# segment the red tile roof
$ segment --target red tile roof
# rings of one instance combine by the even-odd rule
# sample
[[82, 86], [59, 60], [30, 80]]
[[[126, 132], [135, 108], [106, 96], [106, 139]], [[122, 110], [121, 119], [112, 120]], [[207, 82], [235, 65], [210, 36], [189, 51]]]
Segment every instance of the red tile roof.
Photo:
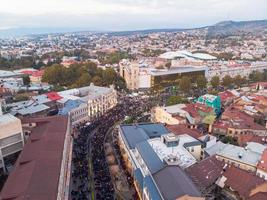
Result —
[[243, 135], [239, 135], [238, 140], [240, 146], [246, 146], [248, 142], [256, 142], [262, 144], [266, 144], [267, 142], [267, 137], [265, 136], [261, 136], [250, 134], [241, 134]]
[[50, 100], [55, 101], [62, 99], [64, 97], [62, 97], [56, 92], [50, 92], [45, 95], [50, 99]]
[[230, 166], [222, 175], [228, 179], [225, 181], [225, 185], [235, 191], [242, 197], [246, 199], [249, 197], [251, 190], [264, 183], [266, 181], [265, 180], [257, 176], [253, 173], [243, 170], [240, 169], [233, 166]]
[[243, 112], [242, 112], [239, 110], [232, 107], [230, 107], [223, 113], [222, 118], [223, 120], [227, 120], [231, 126], [232, 127], [240, 129], [244, 129], [259, 130], [266, 130], [266, 128], [265, 127], [254, 122], [254, 118]]
[[258, 193], [257, 193], [254, 195], [248, 198], [248, 200], [267, 200], [267, 192], [260, 192]]
[[[30, 200], [53, 200], [57, 198], [57, 191], [61, 168], [62, 155], [68, 122], [67, 117], [57, 116], [43, 118], [35, 119], [31, 120], [38, 123], [38, 126], [33, 128], [31, 135], [24, 147], [17, 161], [13, 170], [10, 174], [1, 192], [0, 197], [1, 200], [21, 199]], [[30, 118], [25, 121], [30, 122]]]
[[226, 91], [219, 93], [218, 96], [220, 96], [221, 100], [224, 101], [234, 98], [235, 96], [233, 93], [227, 90]]
[[264, 152], [263, 152], [260, 160], [257, 167], [261, 169], [262, 170], [267, 171], [267, 149], [265, 149]]
[[200, 187], [206, 187], [210, 186], [215, 183], [216, 180], [220, 177], [223, 170], [224, 164], [224, 162], [217, 160], [215, 156], [211, 156], [186, 169], [186, 171], [189, 175], [193, 181], [195, 183]]
[[191, 129], [187, 127], [187, 126], [183, 124], [178, 124], [180, 125], [167, 125], [167, 129], [176, 135], [180, 135], [187, 134], [196, 139], [197, 139], [202, 136], [204, 136], [196, 129]]

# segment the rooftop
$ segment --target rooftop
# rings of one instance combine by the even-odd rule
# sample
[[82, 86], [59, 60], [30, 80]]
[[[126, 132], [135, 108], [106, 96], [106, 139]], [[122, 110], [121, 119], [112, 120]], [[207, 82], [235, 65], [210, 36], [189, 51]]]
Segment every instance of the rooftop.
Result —
[[38, 123], [38, 126], [32, 129], [32, 133], [20, 155], [1, 192], [0, 199], [4, 200], [17, 199], [36, 199], [40, 200], [57, 199], [57, 192], [58, 184], [61, 168], [62, 156], [68, 121], [67, 118], [57, 116], [55, 117], [39, 118], [31, 120], [31, 119], [25, 120], [29, 122], [33, 121]]
[[224, 165], [225, 166], [224, 162], [217, 160], [215, 156], [211, 156], [193, 165], [186, 169], [186, 171], [189, 175], [195, 184], [199, 186], [199, 187], [203, 187], [205, 188], [210, 186], [215, 183], [218, 178], [220, 177], [223, 170]]
[[155, 181], [157, 186], [159, 189], [161, 194], [165, 200], [173, 200], [186, 195], [193, 197], [201, 197], [200, 193], [196, 187], [190, 179], [185, 173], [184, 171], [177, 166], [166, 166], [166, 167], [157, 172], [157, 173], [153, 174], [154, 181]]
[[158, 123], [152, 124], [154, 123], [149, 123], [147, 124], [126, 125], [120, 125], [120, 129], [122, 130], [122, 134], [124, 139], [127, 143], [130, 149], [134, 149], [138, 143], [149, 139], [150, 138], [160, 137], [160, 136], [169, 132], [164, 126], [163, 124]]
[[254, 166], [256, 166], [259, 160], [260, 160], [261, 154], [255, 152], [248, 149], [246, 150], [245, 148], [229, 144], [226, 144], [223, 148], [218, 150], [217, 155], [218, 155], [232, 159], [240, 162], [248, 164]]
[[246, 199], [249, 197], [251, 190], [264, 183], [266, 181], [265, 180], [255, 175], [255, 173], [252, 173], [232, 166], [226, 170], [222, 175], [226, 178], [225, 185], [229, 187], [231, 187], [232, 190], [238, 192], [239, 195], [245, 199]]
[[4, 115], [0, 115], [0, 125], [4, 125], [9, 123], [12, 122], [17, 121], [21, 121], [19, 119], [10, 114], [2, 114]]
[[170, 156], [174, 156], [178, 158], [178, 163], [181, 168], [186, 168], [196, 163], [196, 159], [185, 149], [184, 144], [187, 143], [193, 142], [197, 141], [193, 138], [187, 135], [182, 135], [177, 137], [179, 137], [179, 142], [178, 146], [168, 147], [162, 142], [161, 138], [156, 138], [148, 140], [149, 143], [153, 149], [162, 161]]

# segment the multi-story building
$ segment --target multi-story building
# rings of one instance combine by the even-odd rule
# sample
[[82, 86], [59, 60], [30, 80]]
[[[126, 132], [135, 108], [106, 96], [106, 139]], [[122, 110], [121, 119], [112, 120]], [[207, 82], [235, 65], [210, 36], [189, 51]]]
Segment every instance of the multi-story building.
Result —
[[211, 95], [209, 94], [205, 94], [207, 95], [200, 96], [197, 100], [198, 103], [204, 104], [208, 106], [208, 107], [212, 107], [213, 108], [215, 113], [218, 114], [221, 112], [221, 101], [220, 96]]
[[177, 85], [182, 77], [188, 77], [194, 83], [197, 77], [197, 76], [201, 75], [205, 76], [207, 69], [205, 66], [194, 66], [172, 67], [168, 69], [159, 69], [135, 62], [130, 62], [126, 60], [120, 63], [120, 75], [126, 80], [127, 88], [131, 90], [148, 89], [150, 88], [159, 89], [163, 87], [167, 87]]
[[223, 65], [225, 64], [219, 66], [213, 65], [210, 67], [207, 73], [207, 79], [210, 80], [213, 76], [217, 76], [221, 79], [226, 76], [234, 77], [238, 75], [240, 75], [244, 77], [248, 77], [253, 71], [258, 71], [262, 72], [263, 70], [267, 69], [267, 63], [265, 62], [256, 62], [254, 63], [249, 64], [245, 64], [231, 65], [231, 62], [230, 65]]
[[198, 190], [187, 176], [183, 170], [184, 169], [194, 164], [200, 156], [201, 148], [201, 143], [195, 139], [185, 134], [177, 136], [170, 132], [161, 124], [140, 124], [138, 125], [121, 125], [119, 128], [119, 145], [128, 170], [134, 178], [134, 184], [138, 192], [139, 197], [144, 200], [155, 199], [163, 200], [172, 199], [203, 199]]
[[0, 167], [3, 171], [5, 173], [9, 172], [13, 166], [15, 162], [19, 152], [23, 149], [24, 143], [24, 139], [21, 122], [20, 119], [17, 118], [10, 114], [3, 114], [1, 109], [0, 114]]
[[69, 195], [70, 187], [72, 153], [72, 145], [71, 126], [69, 118], [61, 116], [52, 116], [54, 117], [32, 118], [26, 118], [22, 120], [24, 130], [27, 131], [28, 139], [21, 153], [0, 194], [0, 199], [8, 199], [12, 198], [17, 199], [44, 199], [59, 200], [68, 199]]

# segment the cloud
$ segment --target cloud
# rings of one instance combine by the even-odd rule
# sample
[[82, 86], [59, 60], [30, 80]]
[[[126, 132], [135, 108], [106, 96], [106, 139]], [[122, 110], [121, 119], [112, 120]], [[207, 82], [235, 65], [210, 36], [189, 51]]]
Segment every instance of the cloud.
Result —
[[184, 28], [213, 24], [219, 21], [226, 20], [240, 20], [267, 19], [267, 0], [174, 0], [47, 0], [43, 1], [31, 0], [0, 0], [0, 28], [7, 27], [82, 27], [100, 30], [123, 30], [134, 29], [176, 27], [179, 28]]

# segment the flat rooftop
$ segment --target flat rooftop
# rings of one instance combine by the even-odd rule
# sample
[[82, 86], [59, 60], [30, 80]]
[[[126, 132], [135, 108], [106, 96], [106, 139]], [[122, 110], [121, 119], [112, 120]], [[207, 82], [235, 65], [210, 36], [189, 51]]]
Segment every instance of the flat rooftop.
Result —
[[8, 113], [9, 114], [6, 114], [0, 115], [0, 125], [7, 124], [11, 122], [18, 121], [19, 121], [19, 119]]
[[156, 138], [148, 140], [149, 143], [154, 150], [162, 161], [163, 161], [163, 159], [168, 157], [172, 155], [176, 156], [179, 160], [179, 166], [182, 168], [186, 168], [196, 163], [196, 159], [193, 156], [193, 155], [188, 152], [184, 147], [184, 143], [192, 142], [196, 140], [195, 139], [191, 137], [186, 135], [181, 135], [183, 136], [178, 136], [179, 138], [179, 145], [174, 147], [167, 147], [161, 140], [161, 138]]
[[246, 151], [246, 149], [242, 147], [236, 146], [229, 144], [228, 144], [223, 147], [225, 148], [220, 149], [217, 153], [217, 155], [232, 159], [237, 161], [241, 162], [254, 166], [256, 166], [258, 162], [261, 158], [261, 154], [255, 152], [248, 149]]

